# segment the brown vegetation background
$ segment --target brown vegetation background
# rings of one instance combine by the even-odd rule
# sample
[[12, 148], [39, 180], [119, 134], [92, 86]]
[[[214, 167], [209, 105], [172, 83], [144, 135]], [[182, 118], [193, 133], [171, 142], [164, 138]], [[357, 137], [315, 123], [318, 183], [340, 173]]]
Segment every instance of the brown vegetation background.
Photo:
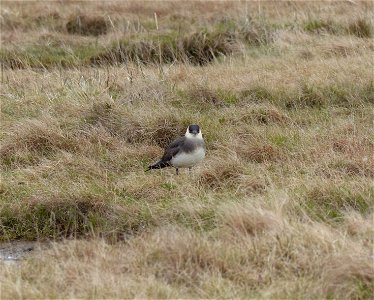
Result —
[[[53, 241], [51, 246], [14, 265], [0, 261], [0, 298], [310, 298], [369, 299], [373, 298], [373, 180], [374, 176], [373, 117], [374, 92], [373, 73], [373, 3], [360, 1], [192, 2], [93, 1], [1, 2], [1, 123], [0, 241], [26, 240]], [[162, 153], [162, 148], [192, 123], [200, 124], [207, 146], [207, 158], [190, 177], [187, 172], [175, 177], [173, 169], [145, 173], [144, 168]]]

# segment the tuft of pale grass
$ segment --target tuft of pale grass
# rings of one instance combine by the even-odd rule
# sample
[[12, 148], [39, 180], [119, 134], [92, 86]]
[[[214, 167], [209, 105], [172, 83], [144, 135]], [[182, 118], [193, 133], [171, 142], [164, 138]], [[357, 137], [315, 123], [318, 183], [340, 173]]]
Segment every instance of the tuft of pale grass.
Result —
[[[367, 259], [367, 253], [363, 252], [358, 255], [347, 254], [337, 257], [328, 262], [326, 266], [326, 277], [327, 283], [324, 283], [326, 294], [333, 294], [348, 298], [357, 297], [368, 299], [373, 296], [373, 288], [374, 272], [372, 264], [372, 261]], [[340, 284], [343, 282], [349, 282], [352, 284], [346, 285]], [[340, 262], [342, 261], [346, 262], [343, 264]]]
[[80, 146], [79, 142], [76, 137], [69, 135], [62, 131], [58, 123], [50, 118], [46, 118], [45, 120], [37, 120], [35, 119], [27, 120], [14, 126], [12, 133], [7, 139], [4, 144], [1, 145], [0, 152], [2, 163], [6, 166], [14, 167], [35, 162], [38, 156], [44, 156], [58, 150], [73, 151], [77, 151]]
[[208, 186], [211, 188], [222, 188], [226, 185], [230, 186], [236, 183], [240, 178], [242, 174], [243, 170], [242, 166], [238, 162], [237, 160], [233, 160], [229, 161], [223, 157], [216, 157], [215, 160], [210, 162], [210, 166], [203, 171], [200, 178], [200, 183]]
[[232, 235], [260, 235], [264, 232], [269, 231], [282, 231], [284, 226], [282, 216], [277, 216], [274, 212], [250, 206], [248, 203], [235, 205], [224, 206], [220, 207], [222, 216], [221, 216], [224, 227], [227, 227], [232, 233]]
[[355, 236], [362, 236], [366, 238], [366, 239], [362, 241], [365, 243], [370, 243], [373, 239], [374, 235], [373, 220], [373, 213], [366, 215], [368, 216], [363, 216], [357, 212], [353, 211], [348, 211], [345, 215], [344, 222], [345, 220], [345, 225], [349, 234]]
[[248, 138], [244, 139], [240, 142], [235, 145], [235, 151], [240, 158], [247, 161], [252, 162], [259, 163], [270, 162], [284, 159], [284, 155], [282, 155], [282, 150], [275, 146], [270, 143], [264, 142], [263, 139], [256, 139], [256, 137], [252, 137], [250, 142]]

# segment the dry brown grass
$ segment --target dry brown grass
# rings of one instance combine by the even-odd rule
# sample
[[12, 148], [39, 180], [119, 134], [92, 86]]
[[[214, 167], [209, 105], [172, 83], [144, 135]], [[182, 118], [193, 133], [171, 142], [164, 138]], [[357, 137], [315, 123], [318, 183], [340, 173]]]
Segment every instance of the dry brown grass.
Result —
[[[311, 224], [301, 226], [282, 222], [282, 216], [275, 217], [272, 213], [247, 207], [243, 212], [238, 206], [236, 212], [225, 212], [228, 230], [222, 229], [225, 234], [221, 237], [209, 237], [179, 228], [171, 227], [163, 227], [152, 233], [146, 233], [131, 239], [125, 244], [110, 245], [101, 240], [85, 241], [70, 241], [60, 244], [55, 244], [52, 249], [21, 264], [21, 268], [6, 267], [2, 269], [2, 297], [9, 298], [28, 296], [39, 297], [45, 295], [107, 297], [159, 297], [164, 298], [177, 297], [220, 297], [229, 296], [244, 297], [249, 294], [255, 294], [259, 297], [276, 297], [305, 296], [320, 297], [327, 294], [350, 298], [359, 295], [365, 298], [371, 295], [364, 292], [370, 288], [374, 276], [369, 252], [362, 252], [359, 245], [352, 241], [348, 241], [345, 236], [327, 227]], [[14, 279], [24, 288], [14, 289]], [[256, 236], [248, 235], [248, 230], [256, 230]], [[256, 221], [252, 221], [252, 216], [257, 216]], [[31, 274], [28, 270], [35, 270]]]
[[[38, 252], [14, 265], [0, 261], [0, 298], [306, 298], [373, 299], [373, 242], [373, 176], [372, 107], [374, 102], [372, 17], [373, 3], [354, 1], [320, 3], [300, 1], [275, 3], [269, 2], [78, 2], [59, 2], [4, 2], [1, 8], [1, 61], [5, 64], [0, 78], [1, 123], [0, 241], [12, 241], [21, 239], [54, 241], [49, 249]], [[201, 166], [176, 176], [173, 169], [145, 172], [146, 166], [161, 155], [165, 145], [184, 132], [189, 123], [200, 123], [207, 146], [207, 157]], [[114, 63], [91, 65], [92, 59], [104, 54], [114, 55]], [[67, 23], [81, 16], [79, 25], [68, 32]]]
[[79, 15], [80, 16], [75, 16], [70, 19], [66, 24], [66, 28], [67, 32], [71, 34], [92, 35], [96, 36], [106, 34], [109, 26], [107, 21], [102, 17], [90, 17]]

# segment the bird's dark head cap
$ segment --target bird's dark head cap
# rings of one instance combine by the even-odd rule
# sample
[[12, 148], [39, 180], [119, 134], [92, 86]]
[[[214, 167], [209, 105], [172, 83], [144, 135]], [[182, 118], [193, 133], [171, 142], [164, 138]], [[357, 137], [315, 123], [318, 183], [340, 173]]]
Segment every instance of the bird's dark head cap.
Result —
[[200, 133], [200, 127], [198, 125], [194, 124], [193, 125], [189, 125], [188, 129], [189, 133], [193, 134], [197, 134]]

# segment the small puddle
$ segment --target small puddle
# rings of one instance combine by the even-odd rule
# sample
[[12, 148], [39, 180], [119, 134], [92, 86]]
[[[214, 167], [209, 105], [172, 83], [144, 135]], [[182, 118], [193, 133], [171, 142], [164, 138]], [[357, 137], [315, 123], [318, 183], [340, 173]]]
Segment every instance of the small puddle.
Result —
[[30, 255], [36, 251], [40, 251], [44, 248], [45, 249], [47, 244], [46, 243], [27, 241], [16, 241], [12, 242], [0, 242], [0, 260], [6, 264], [11, 264], [16, 263], [20, 261]]

